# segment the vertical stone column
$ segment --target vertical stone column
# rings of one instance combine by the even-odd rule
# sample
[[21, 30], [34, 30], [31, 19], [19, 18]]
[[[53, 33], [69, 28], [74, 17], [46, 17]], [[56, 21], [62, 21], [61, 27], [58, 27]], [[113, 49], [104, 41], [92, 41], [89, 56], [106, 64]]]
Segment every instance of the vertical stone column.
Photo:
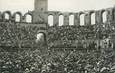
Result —
[[101, 15], [102, 11], [96, 11], [96, 24], [98, 27], [98, 31], [96, 35], [97, 35], [97, 45], [98, 49], [97, 47], [98, 50], [101, 42], [100, 37], [100, 33], [102, 21], [102, 13]]
[[91, 25], [91, 17], [89, 13], [88, 12], [85, 16], [85, 25]]
[[101, 11], [96, 11], [96, 24], [101, 24], [102, 22], [102, 16]]
[[113, 13], [113, 9], [111, 8], [106, 10], [108, 11], [107, 18], [107, 22], [112, 22], [113, 20], [114, 14]]
[[25, 23], [26, 21], [26, 20], [25, 16], [22, 16], [22, 22]]
[[115, 21], [115, 6], [113, 9], [113, 21]]
[[[48, 12], [43, 12], [42, 17], [43, 15], [42, 22], [44, 22], [44, 24], [48, 24], [48, 16], [49, 16]], [[41, 16], [40, 15], [40, 17], [41, 17]]]
[[0, 21], [2, 21], [2, 13], [0, 11]]
[[21, 14], [20, 18], [20, 22], [22, 22], [23, 18]]
[[64, 15], [64, 26], [67, 25], [69, 25], [69, 15], [70, 14], [66, 13]]
[[74, 25], [76, 26], [80, 26], [80, 20], [79, 13], [75, 13], [74, 16]]
[[[12, 19], [13, 20], [11, 21], [16, 22], [16, 18], [13, 14]], [[21, 23], [21, 18], [20, 21]]]
[[54, 17], [53, 18], [53, 22], [54, 26], [59, 26], [59, 17], [58, 13], [55, 13]]

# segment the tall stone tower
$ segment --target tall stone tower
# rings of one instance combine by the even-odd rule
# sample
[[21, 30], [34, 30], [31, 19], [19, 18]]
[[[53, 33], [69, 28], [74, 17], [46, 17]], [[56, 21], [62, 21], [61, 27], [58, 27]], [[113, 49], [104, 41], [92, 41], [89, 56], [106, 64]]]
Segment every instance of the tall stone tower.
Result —
[[36, 11], [43, 12], [48, 11], [48, 0], [35, 0], [34, 3], [35, 12]]

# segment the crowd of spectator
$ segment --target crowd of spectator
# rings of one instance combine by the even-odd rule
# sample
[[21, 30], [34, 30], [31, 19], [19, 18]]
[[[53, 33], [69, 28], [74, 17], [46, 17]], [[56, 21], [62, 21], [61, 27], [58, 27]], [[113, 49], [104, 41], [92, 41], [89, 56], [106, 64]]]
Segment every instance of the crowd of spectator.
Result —
[[52, 40], [50, 41], [55, 40], [64, 40], [68, 39], [69, 40], [73, 40], [80, 39], [78, 40], [83, 39], [81, 40], [86, 39], [95, 38], [96, 37], [95, 34], [94, 27], [93, 26], [85, 27], [77, 27], [73, 26], [75, 27], [71, 26], [63, 26], [61, 27], [53, 27], [48, 29], [48, 34], [49, 40]]
[[0, 73], [114, 73], [115, 71], [115, 56], [113, 55], [106, 57], [102, 52], [94, 50], [88, 50], [90, 51], [82, 50], [60, 50], [54, 51], [50, 50], [46, 53], [43, 53], [39, 50], [32, 51], [26, 50], [25, 51], [11, 52], [0, 52]]
[[63, 47], [69, 47], [74, 46], [78, 48], [80, 47], [81, 48], [89, 48], [89, 49], [98, 47], [99, 45], [97, 44], [99, 40], [99, 39], [103, 39], [99, 37], [103, 37], [103, 35], [99, 35], [101, 34], [97, 32], [99, 32], [97, 28], [95, 27], [97, 26], [78, 26], [80, 27], [76, 26], [78, 27], [74, 26], [63, 26], [61, 27], [50, 27], [48, 30], [48, 42], [49, 46], [53, 47], [54, 46], [59, 46], [59, 45]]
[[[78, 26], [80, 27], [72, 26], [63, 26], [61, 27], [50, 27], [48, 30], [48, 39], [47, 37], [49, 45], [49, 46], [53, 45], [54, 46], [58, 46], [60, 43], [63, 47], [64, 44], [65, 48], [67, 46], [68, 47], [72, 46], [74, 44], [82, 43], [86, 43], [88, 46], [87, 42], [91, 43], [95, 41], [91, 39], [96, 39], [97, 37], [97, 35], [96, 34], [93, 26], [88, 26], [84, 27]], [[75, 45], [73, 46], [77, 47], [77, 45]], [[58, 41], [58, 45], [57, 43]], [[89, 41], [90, 40], [92, 41]]]
[[[74, 50], [75, 49], [70, 50], [64, 49], [64, 48], [53, 51], [54, 48], [48, 49], [45, 47], [40, 46], [39, 48], [36, 48], [36, 50], [22, 50], [13, 52], [3, 51], [5, 52], [0, 52], [0, 73], [115, 73], [115, 54], [113, 48], [107, 47], [104, 47], [97, 50], [98, 49], [93, 50], [94, 49], [94, 47], [89, 47], [91, 48], [93, 48], [92, 50]], [[63, 45], [66, 44], [69, 42], [71, 45], [72, 41], [69, 40], [82, 40], [82, 42], [87, 39], [94, 39], [98, 37], [95, 34], [94, 28], [92, 26], [90, 27], [79, 27], [78, 29], [75, 27], [65, 27], [61, 26], [63, 27], [58, 27], [49, 29], [48, 32], [48, 44], [50, 44], [58, 40], [64, 41], [64, 43]], [[9, 23], [5, 25], [1, 24], [0, 26], [0, 30], [3, 35], [0, 35], [0, 43], [2, 43], [6, 42], [8, 44], [9, 43], [13, 44], [13, 42], [16, 46], [16, 43], [19, 47], [20, 40], [27, 40], [34, 39], [36, 38], [32, 36], [35, 35], [38, 28], [34, 27], [33, 28], [29, 27], [22, 27], [11, 24], [10, 25]], [[27, 46], [31, 46], [35, 44], [34, 43], [31, 43]], [[24, 42], [24, 44], [27, 44], [29, 42]], [[109, 43], [104, 43], [105, 45], [105, 46]], [[11, 45], [9, 44], [10, 46], [14, 46], [12, 45]], [[88, 47], [86, 47], [86, 48], [90, 48]], [[80, 43], [83, 44], [85, 43]], [[47, 45], [42, 45], [45, 46]], [[17, 44], [16, 42], [17, 40]]]
[[9, 46], [21, 46], [19, 45], [26, 46], [30, 46], [30, 44], [33, 45], [35, 44], [35, 41], [37, 37], [36, 38], [37, 34], [37, 33], [39, 29], [40, 28], [33, 26], [27, 26], [23, 25], [22, 27], [22, 24], [18, 23], [17, 24], [12, 22], [2, 22], [4, 23], [0, 23], [0, 35], [1, 33], [0, 38], [0, 45]]

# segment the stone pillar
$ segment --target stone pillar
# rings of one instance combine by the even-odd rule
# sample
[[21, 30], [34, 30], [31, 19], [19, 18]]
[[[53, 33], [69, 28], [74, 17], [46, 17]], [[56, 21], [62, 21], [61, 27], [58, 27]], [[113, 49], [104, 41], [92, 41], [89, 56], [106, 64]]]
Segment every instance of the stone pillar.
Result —
[[91, 25], [91, 17], [89, 13], [88, 12], [85, 16], [85, 25]]
[[113, 21], [115, 21], [115, 6], [113, 9]]
[[79, 13], [75, 13], [74, 16], [74, 25], [76, 26], [80, 26], [80, 20]]
[[69, 25], [69, 15], [70, 14], [66, 13], [64, 15], [64, 25]]
[[14, 15], [12, 18], [13, 23], [14, 22], [16, 22], [16, 17]]
[[26, 19], [23, 15], [22, 17], [22, 22], [25, 23], [26, 21]]
[[113, 10], [112, 8], [106, 10], [108, 11], [107, 18], [107, 22], [112, 22], [113, 20], [114, 15]]
[[23, 18], [21, 14], [20, 18], [20, 22], [22, 22]]
[[0, 21], [2, 21], [2, 13], [0, 11]]
[[53, 22], [54, 26], [59, 26], [59, 15], [57, 14], [55, 14], [53, 18]]
[[96, 24], [101, 24], [102, 22], [102, 16], [101, 11], [96, 11]]

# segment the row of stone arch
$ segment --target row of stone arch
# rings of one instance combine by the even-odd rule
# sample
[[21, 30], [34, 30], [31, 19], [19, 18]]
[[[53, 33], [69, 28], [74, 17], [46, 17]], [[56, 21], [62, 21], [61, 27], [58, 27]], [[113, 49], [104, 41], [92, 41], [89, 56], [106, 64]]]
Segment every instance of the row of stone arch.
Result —
[[[94, 24], [96, 24], [96, 13], [92, 13], [91, 16], [90, 20], [91, 18], [91, 22], [92, 26]], [[54, 20], [53, 16], [54, 15], [49, 15], [48, 18], [48, 24], [51, 26], [53, 26], [54, 21], [53, 18]], [[85, 14], [81, 14], [80, 17], [80, 25], [85, 25]], [[61, 15], [59, 17], [59, 26], [65, 25], [64, 24], [64, 17], [65, 16]], [[75, 19], [74, 15], [70, 15], [69, 18], [69, 25], [74, 25], [74, 19]], [[107, 12], [103, 12], [102, 17], [102, 22], [105, 23], [107, 22]]]
[[[54, 21], [53, 18], [54, 20], [53, 16], [54, 15], [49, 15], [48, 18], [48, 22], [49, 26], [53, 26]], [[59, 26], [65, 25], [64, 24], [64, 17], [65, 16], [61, 15], [59, 17]], [[69, 23], [70, 25], [74, 25], [74, 15], [70, 15], [69, 18]]]
[[[91, 13], [90, 17], [91, 16], [90, 18], [91, 22], [90, 21], [91, 25], [96, 24], [96, 13]], [[101, 16], [102, 18], [102, 23], [106, 23], [107, 21], [107, 13], [108, 12], [104, 11]], [[85, 14], [81, 14], [80, 17], [80, 25], [85, 25]]]
[[[110, 8], [112, 9], [105, 10], [95, 11], [84, 12], [80, 12], [75, 14], [76, 13], [70, 14], [68, 14], [67, 18], [68, 16], [68, 21], [66, 21], [69, 25], [77, 25], [75, 24], [80, 25], [87, 25], [87, 24], [91, 25], [101, 23], [105, 23], [109, 21], [113, 21], [114, 20], [114, 16], [115, 14], [114, 9]], [[53, 18], [56, 17], [52, 14], [51, 13], [48, 17], [48, 22], [49, 26], [53, 26], [55, 21], [59, 20], [58, 21], [59, 26], [61, 26], [65, 24], [65, 15], [63, 12], [62, 14], [60, 14], [58, 15], [58, 19], [56, 20]], [[77, 23], [75, 23], [76, 21], [74, 20], [77, 20]]]
[[[66, 13], [68, 14], [54, 11], [52, 12], [48, 11], [47, 14], [47, 16], [49, 16], [44, 18], [46, 19], [48, 18], [48, 21], [43, 20], [45, 21], [43, 22], [46, 22], [50, 25], [48, 26], [52, 26], [56, 24], [60, 26], [65, 25], [65, 24], [68, 25], [82, 25], [93, 24], [102, 23], [106, 23], [108, 21], [114, 20], [114, 14], [115, 16], [114, 8], [109, 8], [111, 9], [108, 9], [96, 11], [92, 10], [94, 11], [83, 12], [75, 13]], [[9, 21], [9, 20], [17, 22], [23, 22], [30, 23], [34, 23], [33, 20], [34, 20], [33, 17], [34, 17], [32, 13], [33, 12], [28, 12], [23, 15], [21, 12], [16, 12], [12, 14], [10, 11], [6, 11], [1, 13], [0, 11], [0, 21]]]
[[33, 19], [32, 14], [31, 12], [25, 13], [24, 15], [20, 12], [16, 12], [12, 14], [10, 11], [3, 11], [5, 12], [0, 12], [0, 20], [3, 21], [10, 21], [21, 22], [32, 23]]

